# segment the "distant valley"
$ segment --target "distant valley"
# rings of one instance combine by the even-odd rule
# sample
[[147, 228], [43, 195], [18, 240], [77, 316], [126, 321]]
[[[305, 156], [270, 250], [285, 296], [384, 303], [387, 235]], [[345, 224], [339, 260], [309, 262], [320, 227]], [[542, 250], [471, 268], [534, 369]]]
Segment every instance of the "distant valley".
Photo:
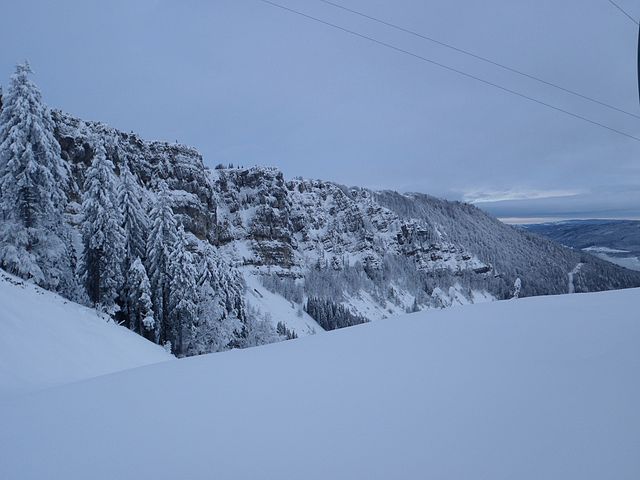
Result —
[[588, 252], [614, 264], [633, 270], [640, 271], [640, 221], [632, 220], [574, 220], [539, 224], [523, 225], [526, 230], [549, 238], [568, 247]]

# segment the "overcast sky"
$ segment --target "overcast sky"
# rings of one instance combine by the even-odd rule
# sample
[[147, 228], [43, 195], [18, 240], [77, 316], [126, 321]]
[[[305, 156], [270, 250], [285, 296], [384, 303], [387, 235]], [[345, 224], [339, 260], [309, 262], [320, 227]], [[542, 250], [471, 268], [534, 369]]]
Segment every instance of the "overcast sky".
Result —
[[[3, 4], [0, 32], [0, 83], [5, 84], [16, 62], [28, 57], [48, 104], [89, 120], [99, 120], [150, 139], [177, 141], [198, 147], [208, 164], [275, 165], [288, 175], [327, 179], [350, 185], [423, 192], [452, 199], [471, 201], [502, 217], [640, 217], [640, 143], [413, 58], [254, 0], [20, 1]], [[640, 115], [636, 78], [637, 27], [606, 0], [332, 0], [339, 3], [517, 68]], [[277, 2], [513, 89], [639, 137], [640, 120], [597, 106], [411, 36], [358, 17], [315, 0], [273, 0]], [[630, 13], [640, 19], [640, 4], [631, 0], [616, 0]]]

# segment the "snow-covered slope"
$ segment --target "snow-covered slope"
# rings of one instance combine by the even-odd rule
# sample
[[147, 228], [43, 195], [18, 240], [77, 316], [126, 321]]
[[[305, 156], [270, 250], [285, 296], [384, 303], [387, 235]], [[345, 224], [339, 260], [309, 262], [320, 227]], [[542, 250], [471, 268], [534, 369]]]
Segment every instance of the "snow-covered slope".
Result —
[[637, 314], [640, 289], [601, 293], [531, 298], [423, 312], [258, 348], [191, 358], [127, 371], [4, 401], [0, 406], [0, 479], [133, 479], [218, 478], [249, 479], [468, 479], [640, 479], [640, 319]]
[[110, 322], [93, 310], [68, 301], [57, 295], [39, 288], [0, 271], [0, 397], [17, 393], [85, 379], [117, 371], [163, 361], [173, 358], [160, 347], [148, 341], [125, 328]]
[[318, 323], [303, 310], [302, 306], [287, 300], [283, 297], [266, 289], [260, 282], [259, 278], [245, 271], [244, 277], [247, 288], [245, 298], [248, 306], [266, 315], [273, 323], [275, 327], [278, 322], [282, 322], [287, 328], [295, 332], [298, 337], [310, 335], [325, 331]]

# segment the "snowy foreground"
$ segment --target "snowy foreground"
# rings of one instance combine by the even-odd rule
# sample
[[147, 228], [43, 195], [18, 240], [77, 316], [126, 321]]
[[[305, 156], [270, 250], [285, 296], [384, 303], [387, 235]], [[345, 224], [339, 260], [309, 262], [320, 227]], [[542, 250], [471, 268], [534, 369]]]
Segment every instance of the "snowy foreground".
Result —
[[[0, 401], [0, 478], [7, 479], [321, 479], [617, 479], [640, 478], [640, 289], [603, 293], [531, 298], [419, 313], [258, 348], [160, 363]], [[31, 349], [31, 356], [48, 355]], [[57, 335], [49, 343], [62, 341]]]
[[106, 321], [93, 310], [70, 302], [57, 295], [39, 288], [0, 271], [0, 397], [90, 378], [109, 373], [167, 360], [174, 358], [158, 346], [146, 340], [125, 328]]

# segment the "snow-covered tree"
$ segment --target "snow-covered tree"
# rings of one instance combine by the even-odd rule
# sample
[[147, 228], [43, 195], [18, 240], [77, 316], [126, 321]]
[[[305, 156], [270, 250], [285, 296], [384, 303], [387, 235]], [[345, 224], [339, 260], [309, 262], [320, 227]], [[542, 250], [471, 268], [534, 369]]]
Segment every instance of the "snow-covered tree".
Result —
[[257, 309], [250, 308], [248, 312], [245, 324], [244, 334], [239, 346], [246, 348], [273, 343], [284, 340], [278, 333], [274, 326], [269, 313], [263, 313]]
[[159, 191], [153, 204], [150, 214], [151, 230], [147, 242], [147, 248], [146, 263], [151, 285], [152, 298], [156, 321], [156, 343], [163, 344], [167, 341], [167, 336], [169, 332], [169, 312], [170, 274], [169, 267], [173, 246], [176, 240], [177, 225], [171, 205], [171, 200], [168, 188], [165, 182], [160, 182]]
[[[118, 204], [122, 217], [122, 225], [125, 238], [123, 266], [123, 272], [129, 272], [136, 260], [144, 258], [146, 253], [146, 240], [148, 229], [148, 219], [145, 211], [141, 204], [141, 190], [131, 172], [126, 158], [120, 168], [120, 183], [118, 193]], [[136, 307], [130, 303], [138, 288], [137, 280], [130, 275], [125, 275], [124, 280], [122, 296], [123, 301], [122, 316], [126, 325], [133, 329], [134, 316]]]
[[516, 278], [516, 279], [514, 283], [514, 289], [512, 298], [514, 299], [518, 299], [520, 295], [522, 285], [520, 277]]
[[305, 306], [306, 312], [313, 318], [326, 330], [331, 330], [366, 323], [367, 319], [359, 315], [353, 313], [345, 306], [330, 299], [314, 297], [309, 297]]
[[0, 267], [10, 272], [70, 296], [74, 281], [68, 227], [64, 219], [64, 211], [67, 201], [65, 190], [68, 184], [69, 174], [66, 164], [62, 161], [60, 147], [54, 136], [54, 123], [39, 90], [29, 77], [32, 72], [30, 65], [26, 62], [17, 66], [3, 100], [3, 106], [0, 116]]
[[150, 284], [145, 267], [138, 256], [132, 263], [128, 271], [129, 285], [127, 303], [129, 307], [129, 328], [151, 340], [155, 340], [154, 334], [155, 330], [155, 321], [153, 313], [151, 297], [151, 289]]
[[177, 230], [176, 240], [173, 245], [169, 268], [171, 277], [169, 289], [169, 317], [171, 326], [168, 335], [168, 340], [172, 342], [176, 354], [183, 354], [185, 339], [194, 329], [197, 319], [196, 271], [192, 254], [188, 251], [186, 235], [181, 224]]
[[285, 323], [280, 321], [281, 322], [278, 322], [276, 327], [276, 331], [281, 338], [284, 339], [288, 340], [297, 339], [298, 337], [295, 331], [296, 330], [290, 329], [288, 328]]
[[148, 226], [148, 219], [141, 201], [141, 190], [129, 168], [126, 159], [121, 166], [120, 180], [121, 180], [118, 193], [118, 202], [122, 217], [123, 222], [122, 224], [125, 235], [125, 253], [132, 264], [136, 257], [144, 258], [146, 251], [146, 241]]
[[185, 355], [196, 355], [221, 351], [227, 349], [239, 339], [239, 335], [242, 331], [243, 325], [240, 318], [243, 314], [243, 305], [237, 305], [239, 299], [242, 304], [242, 297], [240, 293], [236, 299], [238, 285], [230, 282], [224, 265], [213, 247], [207, 246], [202, 253], [199, 263], [198, 279], [196, 288], [197, 300], [197, 318], [189, 332], [189, 338], [185, 342], [184, 351]]
[[113, 163], [107, 158], [104, 146], [98, 142], [92, 164], [86, 171], [82, 208], [83, 218], [82, 226], [83, 252], [81, 262], [81, 274], [90, 301], [109, 314], [114, 314], [118, 309], [116, 303], [123, 282], [122, 261], [124, 253], [125, 237], [122, 225], [122, 216], [117, 204], [117, 189]]
[[154, 179], [153, 183], [158, 187], [160, 187], [161, 183], [168, 181], [174, 177], [174, 167], [170, 160], [165, 156], [158, 158], [157, 163], [154, 168], [153, 179]]

